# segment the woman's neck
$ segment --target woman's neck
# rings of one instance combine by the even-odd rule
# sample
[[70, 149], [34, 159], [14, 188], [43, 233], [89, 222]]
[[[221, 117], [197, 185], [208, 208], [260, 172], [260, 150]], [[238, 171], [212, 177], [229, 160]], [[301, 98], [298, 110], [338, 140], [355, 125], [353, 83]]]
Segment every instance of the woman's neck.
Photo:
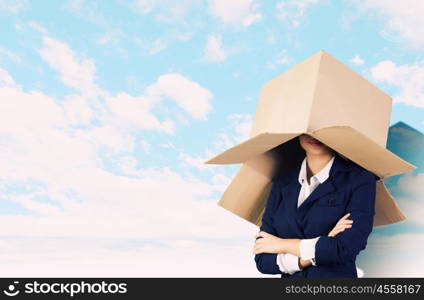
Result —
[[308, 178], [316, 174], [321, 171], [332, 158], [335, 155], [331, 153], [325, 154], [315, 155], [307, 153], [307, 168]]

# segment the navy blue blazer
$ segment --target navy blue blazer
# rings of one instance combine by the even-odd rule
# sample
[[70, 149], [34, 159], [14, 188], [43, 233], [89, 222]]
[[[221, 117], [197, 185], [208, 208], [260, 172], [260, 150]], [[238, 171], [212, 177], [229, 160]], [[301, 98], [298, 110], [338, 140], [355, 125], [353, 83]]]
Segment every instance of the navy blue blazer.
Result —
[[[375, 213], [376, 181], [380, 178], [352, 161], [346, 160], [337, 154], [336, 155], [327, 180], [317, 186], [298, 208], [297, 205], [298, 197], [301, 187], [298, 177], [300, 165], [284, 176], [274, 178], [263, 215], [260, 230], [282, 238], [295, 238], [302, 239], [320, 237], [315, 246], [315, 254], [316, 266], [311, 265], [296, 272], [291, 275], [280, 271], [276, 261], [277, 254], [269, 253], [255, 254], [255, 260], [257, 268], [263, 274], [281, 274], [281, 277], [358, 277], [355, 263], [356, 257], [366, 246], [368, 237], [373, 228], [373, 220]], [[351, 214], [348, 219], [354, 220], [352, 226], [339, 233], [334, 237], [329, 237], [328, 233], [332, 230], [340, 218], [350, 212]]]

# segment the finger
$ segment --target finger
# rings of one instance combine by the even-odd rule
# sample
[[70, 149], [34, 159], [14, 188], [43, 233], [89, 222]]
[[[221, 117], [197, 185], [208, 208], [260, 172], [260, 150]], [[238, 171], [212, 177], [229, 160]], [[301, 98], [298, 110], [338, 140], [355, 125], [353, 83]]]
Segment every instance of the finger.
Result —
[[345, 230], [345, 228], [341, 228], [337, 230], [337, 233], [339, 233]]
[[343, 228], [338, 228], [334, 230], [334, 234], [335, 234], [339, 233], [342, 229]]
[[352, 221], [353, 220], [345, 219], [340, 219], [336, 224], [336, 225], [339, 224], [347, 223]]
[[342, 220], [341, 223], [352, 223], [353, 221], [354, 220], [347, 219], [346, 220]]
[[353, 223], [353, 220], [347, 219], [342, 219], [344, 218], [340, 219], [337, 223], [337, 224], [352, 223]]
[[349, 228], [353, 226], [350, 224], [344, 224], [339, 227], [341, 229]]
[[340, 230], [338, 230], [338, 231], [334, 233], [334, 236], [338, 235], [339, 233], [344, 231], [344, 229]]
[[347, 213], [347, 214], [343, 216], [340, 220], [342, 220], [347, 219], [350, 215], [350, 213]]

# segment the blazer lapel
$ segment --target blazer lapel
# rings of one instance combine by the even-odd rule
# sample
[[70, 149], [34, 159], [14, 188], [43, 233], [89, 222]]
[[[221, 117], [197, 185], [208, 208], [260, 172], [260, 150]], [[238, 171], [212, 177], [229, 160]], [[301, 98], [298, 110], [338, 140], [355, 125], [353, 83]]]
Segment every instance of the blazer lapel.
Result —
[[303, 228], [303, 221], [307, 212], [311, 206], [315, 201], [329, 193], [333, 192], [336, 188], [335, 180], [334, 179], [338, 172], [345, 171], [349, 170], [349, 163], [343, 158], [336, 154], [333, 164], [330, 169], [329, 176], [327, 180], [317, 186], [309, 196], [305, 199], [301, 205], [297, 209], [297, 201], [301, 186], [296, 176], [296, 180], [299, 187], [298, 189], [299, 191], [295, 200], [296, 214], [295, 212], [296, 219], [299, 225]]

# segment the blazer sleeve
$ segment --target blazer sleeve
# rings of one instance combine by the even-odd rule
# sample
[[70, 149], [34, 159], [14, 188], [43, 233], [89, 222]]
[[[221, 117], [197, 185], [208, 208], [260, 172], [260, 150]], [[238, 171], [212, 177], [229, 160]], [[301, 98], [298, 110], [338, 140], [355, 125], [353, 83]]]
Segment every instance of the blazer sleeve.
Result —
[[353, 220], [352, 227], [347, 229], [333, 237], [325, 236], [321, 236], [315, 246], [315, 256], [316, 266], [340, 264], [349, 261], [355, 262], [356, 257], [366, 246], [368, 237], [373, 228], [373, 221], [375, 213], [376, 182], [377, 176], [367, 170], [363, 170], [358, 174], [353, 174], [355, 181], [352, 186], [350, 198], [345, 213], [351, 213], [349, 219]]
[[[277, 180], [273, 180], [271, 190], [268, 197], [264, 213], [262, 219], [262, 223], [260, 227], [260, 231], [263, 231], [276, 236], [277, 234], [275, 229], [273, 226], [273, 218], [272, 216], [275, 211], [280, 195], [279, 185]], [[260, 253], [255, 255], [256, 266], [259, 271], [264, 274], [282, 274], [277, 263], [277, 253]]]

